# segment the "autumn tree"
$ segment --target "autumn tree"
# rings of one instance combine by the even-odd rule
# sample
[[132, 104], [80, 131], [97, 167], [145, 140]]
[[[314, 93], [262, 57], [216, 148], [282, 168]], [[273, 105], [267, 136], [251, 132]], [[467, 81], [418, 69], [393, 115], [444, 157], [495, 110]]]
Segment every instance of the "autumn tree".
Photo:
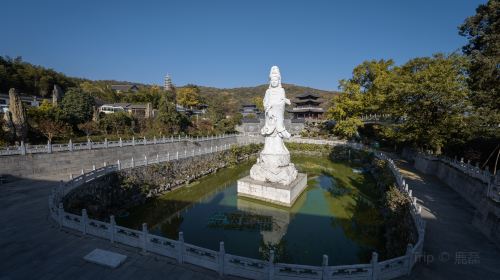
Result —
[[64, 136], [64, 135], [68, 134], [71, 129], [68, 125], [60, 121], [56, 121], [49, 119], [43, 119], [38, 122], [38, 130], [51, 142], [54, 137]]
[[186, 108], [191, 108], [199, 104], [200, 103], [199, 88], [195, 86], [187, 86], [177, 90], [176, 95], [177, 93], [177, 103], [181, 105]]

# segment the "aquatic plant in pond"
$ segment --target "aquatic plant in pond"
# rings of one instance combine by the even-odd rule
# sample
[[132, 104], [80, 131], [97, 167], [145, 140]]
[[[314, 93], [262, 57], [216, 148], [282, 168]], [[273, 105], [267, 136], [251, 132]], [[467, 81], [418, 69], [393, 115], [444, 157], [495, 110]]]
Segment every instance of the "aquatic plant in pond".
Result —
[[266, 257], [269, 249], [274, 249], [278, 261], [317, 265], [321, 263], [321, 254], [330, 255], [330, 264], [347, 264], [367, 262], [372, 251], [383, 248], [382, 223], [373, 179], [368, 173], [355, 173], [352, 169], [360, 167], [343, 162], [333, 162], [326, 156], [293, 155], [293, 160], [299, 170], [308, 174], [308, 188], [291, 208], [280, 207], [247, 199], [238, 198], [236, 192], [236, 180], [246, 175], [253, 161], [244, 162], [239, 165], [221, 170], [198, 181], [154, 199], [149, 200], [146, 204], [129, 209], [130, 216], [118, 220], [119, 224], [137, 228], [144, 222], [148, 223], [152, 232], [172, 238], [177, 238], [178, 231], [183, 231], [185, 239], [189, 243], [216, 250], [220, 241], [225, 241], [226, 252], [254, 258]]

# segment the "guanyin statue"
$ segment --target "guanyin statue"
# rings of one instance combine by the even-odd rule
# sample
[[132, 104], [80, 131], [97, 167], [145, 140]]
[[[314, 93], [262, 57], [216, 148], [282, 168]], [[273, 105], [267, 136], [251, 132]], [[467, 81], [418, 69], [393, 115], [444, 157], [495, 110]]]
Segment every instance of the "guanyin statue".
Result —
[[284, 120], [285, 104], [290, 105], [290, 100], [285, 97], [285, 90], [282, 88], [280, 71], [277, 66], [272, 66], [269, 77], [270, 80], [269, 87], [266, 91], [263, 102], [265, 113], [265, 124], [260, 133], [265, 137], [265, 141], [264, 148], [261, 152], [256, 164], [254, 164], [250, 171], [250, 177], [255, 180], [260, 181], [288, 185], [297, 178], [297, 170], [290, 161], [290, 154], [284, 143], [283, 138], [290, 138], [290, 133], [286, 129], [284, 125]]

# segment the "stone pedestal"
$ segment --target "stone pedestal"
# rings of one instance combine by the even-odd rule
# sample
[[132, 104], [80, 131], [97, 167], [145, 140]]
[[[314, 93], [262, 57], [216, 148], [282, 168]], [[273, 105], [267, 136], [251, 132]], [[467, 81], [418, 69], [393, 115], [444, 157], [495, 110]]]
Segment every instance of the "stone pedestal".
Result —
[[284, 206], [291, 207], [296, 200], [307, 186], [307, 175], [303, 173], [298, 173], [295, 179], [289, 184], [285, 185], [278, 183], [272, 183], [259, 181], [252, 179], [249, 175], [237, 181], [237, 190], [238, 196], [241, 196], [256, 199], [272, 203]]

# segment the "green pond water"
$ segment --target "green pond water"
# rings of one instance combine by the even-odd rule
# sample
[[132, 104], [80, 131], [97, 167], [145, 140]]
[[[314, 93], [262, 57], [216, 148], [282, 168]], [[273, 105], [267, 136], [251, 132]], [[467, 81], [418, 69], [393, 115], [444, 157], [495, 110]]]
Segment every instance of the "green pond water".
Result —
[[118, 224], [139, 229], [143, 221], [147, 223], [151, 233], [174, 239], [178, 238], [178, 232], [182, 230], [186, 242], [218, 251], [219, 241], [224, 241], [226, 252], [242, 256], [265, 259], [271, 247], [275, 250], [277, 260], [281, 262], [315, 265], [320, 265], [323, 253], [329, 255], [329, 265], [338, 265], [368, 262], [372, 251], [379, 251], [383, 245], [382, 222], [378, 209], [373, 178], [368, 174], [354, 171], [355, 166], [345, 162], [333, 162], [325, 156], [314, 156], [292, 155], [292, 160], [300, 171], [308, 174], [308, 187], [291, 208], [281, 207], [258, 201], [238, 197], [236, 190], [237, 180], [247, 175], [254, 160], [241, 163], [237, 166], [221, 170], [196, 182], [149, 201], [145, 204], [128, 210], [130, 216], [118, 219]]

